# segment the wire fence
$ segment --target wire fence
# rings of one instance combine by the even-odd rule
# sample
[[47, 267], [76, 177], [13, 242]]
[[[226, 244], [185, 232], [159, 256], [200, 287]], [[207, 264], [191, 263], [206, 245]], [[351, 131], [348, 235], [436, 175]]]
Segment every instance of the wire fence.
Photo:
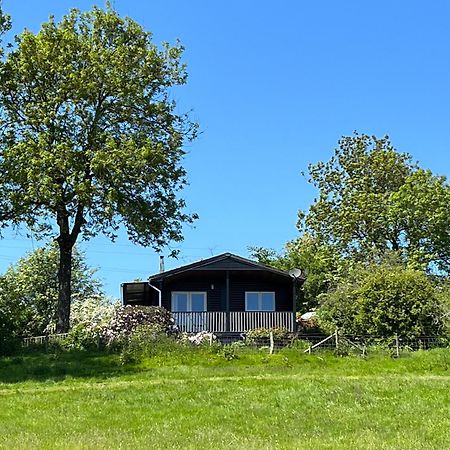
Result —
[[399, 357], [401, 352], [408, 351], [427, 350], [435, 348], [448, 348], [450, 343], [449, 338], [433, 335], [409, 337], [397, 335], [389, 336], [365, 335], [350, 335], [336, 332], [330, 335], [324, 334], [303, 334], [299, 333], [283, 337], [278, 337], [272, 334], [267, 337], [253, 338], [249, 339], [245, 334], [238, 336], [219, 336], [218, 339], [223, 345], [230, 345], [236, 342], [241, 342], [246, 345], [263, 350], [267, 349], [270, 353], [274, 353], [286, 348], [293, 348], [306, 353], [311, 353], [323, 350], [333, 351], [342, 354], [357, 354], [366, 355], [371, 352], [376, 351], [384, 351], [388, 352], [393, 356]]
[[[310, 354], [319, 351], [332, 351], [340, 355], [357, 354], [364, 356], [372, 352], [384, 351], [395, 357], [400, 357], [402, 352], [433, 349], [434, 348], [448, 348], [450, 344], [450, 339], [441, 336], [431, 335], [408, 337], [399, 335], [387, 336], [365, 335], [350, 335], [341, 333], [337, 330], [332, 334], [291, 333], [281, 336], [271, 332], [264, 336], [254, 337], [249, 334], [217, 334], [205, 332], [190, 334], [192, 343], [197, 344], [201, 342], [211, 345], [219, 344], [225, 346], [234, 345], [243, 346], [272, 354], [287, 349], [291, 349]], [[46, 346], [51, 343], [63, 343], [70, 335], [66, 333], [23, 338], [24, 347], [37, 346]], [[97, 347], [102, 347], [99, 339]]]

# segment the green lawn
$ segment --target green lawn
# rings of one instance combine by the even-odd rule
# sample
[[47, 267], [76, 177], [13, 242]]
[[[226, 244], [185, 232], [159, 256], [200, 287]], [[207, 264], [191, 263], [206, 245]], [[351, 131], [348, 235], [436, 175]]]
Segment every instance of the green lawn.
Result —
[[397, 360], [384, 356], [372, 356], [365, 360], [355, 357], [336, 357], [330, 354], [304, 355], [291, 350], [271, 356], [255, 352], [241, 354], [239, 358], [229, 361], [213, 353], [160, 356], [147, 359], [137, 365], [121, 366], [117, 356], [85, 353], [36, 354], [20, 357], [0, 359], [0, 447], [9, 449], [26, 448], [133, 448], [252, 449], [273, 448], [326, 449], [450, 449], [450, 350], [438, 350], [408, 354]]

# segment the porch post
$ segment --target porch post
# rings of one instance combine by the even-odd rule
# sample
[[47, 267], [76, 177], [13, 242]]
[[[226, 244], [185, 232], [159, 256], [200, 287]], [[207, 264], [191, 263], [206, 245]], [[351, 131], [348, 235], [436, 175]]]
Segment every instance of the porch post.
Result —
[[293, 328], [292, 332], [297, 332], [296, 319], [296, 278], [293, 278], [293, 320]]
[[226, 331], [230, 332], [230, 281], [229, 272], [227, 269], [226, 274]]

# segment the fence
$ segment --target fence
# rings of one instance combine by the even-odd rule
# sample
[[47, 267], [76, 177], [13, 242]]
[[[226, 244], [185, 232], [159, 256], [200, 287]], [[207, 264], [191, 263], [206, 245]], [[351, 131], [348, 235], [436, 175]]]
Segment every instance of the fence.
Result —
[[60, 334], [56, 334], [41, 336], [31, 337], [27, 337], [23, 339], [23, 342], [24, 346], [37, 345], [42, 345], [47, 344], [50, 342], [60, 342], [64, 340], [68, 337], [68, 333], [64, 333]]
[[369, 335], [349, 335], [337, 332], [330, 335], [320, 334], [292, 334], [287, 337], [279, 338], [274, 338], [272, 334], [267, 337], [246, 340], [245, 334], [234, 336], [219, 336], [219, 340], [222, 344], [227, 345], [237, 341], [244, 342], [249, 345], [273, 353], [281, 350], [285, 348], [293, 348], [304, 353], [313, 353], [321, 350], [336, 351], [342, 354], [352, 353], [364, 355], [374, 351], [387, 351], [391, 356], [399, 357], [402, 352], [436, 348], [449, 347], [449, 340], [436, 336], [418, 336], [414, 338], [409, 338], [402, 336], [390, 336], [392, 337]]
[[[412, 338], [397, 335], [392, 337], [368, 335], [345, 335], [337, 330], [332, 335], [317, 334], [311, 334], [291, 333], [281, 338], [275, 336], [271, 331], [267, 337], [247, 339], [246, 333], [225, 334], [221, 333], [211, 333], [209, 341], [212, 346], [212, 342], [218, 342], [223, 345], [229, 345], [239, 341], [247, 346], [272, 353], [279, 351], [285, 348], [292, 348], [304, 353], [311, 353], [322, 350], [338, 351], [342, 354], [354, 353], [365, 355], [375, 350], [378, 351], [383, 350], [395, 357], [399, 357], [401, 352], [436, 348], [449, 347], [449, 340], [436, 336], [419, 336]], [[68, 333], [23, 338], [23, 345], [27, 347], [34, 345], [46, 345], [53, 342], [61, 342], [68, 338]]]

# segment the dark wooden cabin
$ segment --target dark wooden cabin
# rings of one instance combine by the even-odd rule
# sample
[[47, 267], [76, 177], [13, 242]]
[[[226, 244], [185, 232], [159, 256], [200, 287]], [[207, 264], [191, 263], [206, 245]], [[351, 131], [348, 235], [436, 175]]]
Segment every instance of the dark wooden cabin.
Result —
[[150, 276], [147, 282], [122, 283], [122, 304], [162, 306], [172, 312], [177, 324], [182, 331], [190, 332], [207, 331], [219, 333], [242, 333], [254, 328], [267, 327], [286, 327], [293, 332], [295, 324], [295, 280], [286, 272], [228, 253], [226, 253], [197, 262]]

